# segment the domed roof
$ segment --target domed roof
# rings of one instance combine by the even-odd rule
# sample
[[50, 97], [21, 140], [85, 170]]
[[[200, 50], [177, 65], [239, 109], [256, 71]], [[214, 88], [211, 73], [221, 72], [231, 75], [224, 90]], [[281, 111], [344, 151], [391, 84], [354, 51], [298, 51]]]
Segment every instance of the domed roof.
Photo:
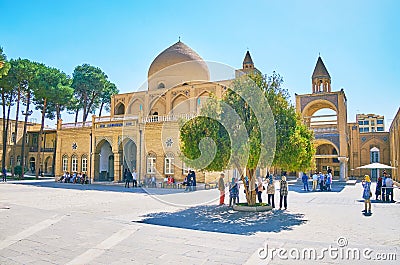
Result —
[[204, 70], [208, 72], [208, 68], [206, 64], [200, 56], [192, 49], [182, 42], [178, 40], [178, 42], [169, 47], [162, 52], [155, 58], [150, 66], [148, 73], [149, 78], [156, 73], [167, 67], [184, 62], [195, 61]]

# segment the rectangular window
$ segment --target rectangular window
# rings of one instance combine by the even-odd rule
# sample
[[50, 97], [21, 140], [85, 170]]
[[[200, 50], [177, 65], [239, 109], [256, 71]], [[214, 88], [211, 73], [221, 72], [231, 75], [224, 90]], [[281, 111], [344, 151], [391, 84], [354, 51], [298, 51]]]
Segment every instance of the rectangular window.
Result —
[[363, 128], [359, 128], [359, 132], [362, 133], [364, 131]]
[[154, 157], [148, 157], [147, 160], [147, 174], [155, 174], [156, 172], [155, 173], [156, 158]]
[[363, 121], [358, 121], [359, 126], [360, 125], [363, 125]]
[[368, 128], [364, 128], [364, 132], [369, 132], [369, 128], [367, 127]]
[[174, 169], [173, 162], [174, 158], [172, 157], [166, 157], [165, 160], [165, 164], [164, 173], [167, 174], [174, 174]]
[[78, 170], [78, 160], [76, 156], [73, 156], [72, 158], [71, 169], [71, 173], [73, 172], [77, 172]]
[[82, 172], [86, 173], [87, 171], [87, 166], [88, 162], [87, 157], [82, 157], [81, 170]]
[[383, 127], [377, 127], [377, 131], [381, 132], [385, 130], [384, 129]]
[[373, 121], [371, 121], [371, 125], [374, 126], [375, 124], [375, 122]]
[[377, 124], [384, 124], [382, 119], [378, 119], [380, 120], [377, 120]]
[[364, 123], [364, 125], [369, 125], [369, 121], [367, 120], [365, 120]]
[[62, 168], [64, 172], [67, 172], [68, 170], [68, 158], [67, 156], [63, 156], [62, 163]]

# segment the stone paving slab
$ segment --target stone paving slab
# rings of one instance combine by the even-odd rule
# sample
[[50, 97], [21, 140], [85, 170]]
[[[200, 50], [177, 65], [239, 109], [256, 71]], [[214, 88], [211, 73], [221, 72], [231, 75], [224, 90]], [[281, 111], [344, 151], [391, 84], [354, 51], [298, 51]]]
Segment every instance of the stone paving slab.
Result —
[[[288, 211], [283, 212], [275, 211], [274, 216], [284, 216], [301, 215], [305, 222], [295, 226], [284, 226], [285, 219], [279, 220], [267, 215], [263, 217], [268, 219], [252, 222], [255, 233], [247, 234], [237, 233], [235, 223], [223, 233], [209, 231], [208, 227], [226, 222], [232, 214], [216, 206], [216, 201], [210, 200], [207, 207], [215, 207], [219, 218], [209, 219], [213, 211], [199, 211], [197, 207], [175, 206], [142, 192], [124, 192], [120, 186], [111, 189], [75, 189], [40, 185], [16, 184], [9, 183], [0, 185], [0, 205], [6, 205], [10, 209], [0, 209], [0, 244], [11, 238], [18, 239], [0, 249], [0, 264], [66, 264], [70, 262], [86, 260], [86, 264], [292, 264], [307, 264], [311, 263], [326, 264], [350, 264], [341, 260], [326, 259], [319, 261], [302, 260], [260, 259], [257, 252], [267, 244], [271, 248], [320, 248], [337, 244], [338, 237], [344, 237], [348, 242], [348, 246], [362, 248], [373, 247], [375, 251], [395, 252], [400, 260], [399, 251], [400, 245], [398, 220], [400, 216], [400, 203], [373, 203], [372, 216], [366, 217], [361, 214], [363, 207], [361, 185], [345, 186], [336, 192], [305, 192], [295, 183], [290, 187]], [[209, 200], [219, 193], [215, 190], [204, 190], [191, 193], [160, 194], [167, 202], [188, 202], [193, 203], [203, 198]], [[140, 223], [145, 219], [161, 213], [165, 215], [171, 226]], [[195, 230], [180, 227], [181, 221], [195, 217], [199, 219], [193, 219]], [[382, 264], [381, 261], [352, 260], [351, 264]], [[400, 200], [400, 190], [395, 189], [395, 200]], [[268, 229], [269, 224], [281, 228], [276, 230]], [[397, 264], [387, 260], [386, 264]]]

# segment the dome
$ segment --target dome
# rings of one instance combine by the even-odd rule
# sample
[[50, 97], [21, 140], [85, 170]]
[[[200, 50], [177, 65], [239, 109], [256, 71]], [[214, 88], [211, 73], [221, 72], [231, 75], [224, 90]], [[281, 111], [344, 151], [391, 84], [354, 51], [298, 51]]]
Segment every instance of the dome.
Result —
[[205, 81], [209, 81], [209, 73], [207, 65], [201, 57], [192, 49], [182, 42], [179, 41], [166, 49], [157, 56], [151, 64], [148, 72], [149, 84], [149, 89], [152, 89], [150, 82], [153, 83], [158, 80], [162, 80], [163, 87], [166, 83], [170, 83], [168, 80], [172, 78], [174, 81], [173, 83], [179, 82], [196, 81], [200, 80]]

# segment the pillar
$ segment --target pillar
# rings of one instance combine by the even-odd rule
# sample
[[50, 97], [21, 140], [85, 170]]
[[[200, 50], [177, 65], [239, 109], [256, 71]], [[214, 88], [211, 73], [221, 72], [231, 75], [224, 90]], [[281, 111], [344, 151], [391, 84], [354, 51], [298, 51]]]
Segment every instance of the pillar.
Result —
[[347, 164], [348, 158], [346, 157], [338, 157], [338, 159], [340, 163], [340, 172], [339, 181], [346, 181], [347, 179]]
[[121, 174], [121, 170], [120, 161], [121, 157], [119, 152], [115, 152], [113, 153], [114, 159], [114, 182], [121, 182], [122, 180]]

